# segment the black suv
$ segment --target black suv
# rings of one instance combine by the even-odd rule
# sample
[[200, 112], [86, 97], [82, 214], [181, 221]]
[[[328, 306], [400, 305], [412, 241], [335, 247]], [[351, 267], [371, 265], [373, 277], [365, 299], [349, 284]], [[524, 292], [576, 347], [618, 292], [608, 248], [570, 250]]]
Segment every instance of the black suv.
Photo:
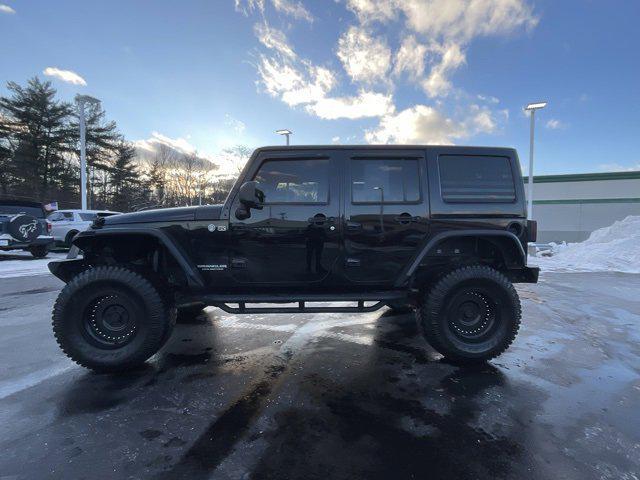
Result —
[[50, 234], [51, 226], [46, 219], [46, 213], [41, 203], [16, 199], [0, 198], [0, 250], [13, 250], [20, 249], [29, 251], [35, 258], [44, 258], [54, 243], [54, 239]]
[[[199, 311], [205, 306], [215, 306], [232, 313], [330, 312], [369, 312], [381, 308], [416, 309], [427, 341], [450, 361], [465, 363], [485, 361], [502, 353], [511, 344], [520, 326], [521, 306], [512, 282], [537, 282], [538, 269], [527, 266], [526, 243], [535, 240], [535, 222], [527, 221], [522, 179], [516, 150], [503, 148], [407, 146], [303, 146], [257, 148], [223, 205], [153, 210], [98, 219], [91, 230], [79, 233], [73, 241], [84, 257], [49, 263], [50, 271], [67, 283], [53, 309], [53, 331], [64, 352], [79, 364], [98, 371], [116, 371], [138, 366], [160, 349], [171, 333], [179, 310]], [[352, 306], [319, 306], [313, 302], [350, 301]]]

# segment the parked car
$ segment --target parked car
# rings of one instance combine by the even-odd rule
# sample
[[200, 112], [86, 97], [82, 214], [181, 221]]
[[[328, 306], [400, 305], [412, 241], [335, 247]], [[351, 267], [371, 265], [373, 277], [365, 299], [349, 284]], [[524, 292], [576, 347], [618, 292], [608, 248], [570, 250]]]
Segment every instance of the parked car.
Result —
[[6, 251], [19, 249], [29, 251], [35, 258], [45, 258], [54, 242], [53, 238], [50, 234], [51, 225], [45, 218], [45, 211], [41, 203], [10, 198], [0, 199], [0, 250]]
[[116, 212], [104, 210], [72, 210], [59, 210], [49, 214], [48, 219], [52, 225], [52, 232], [55, 242], [67, 246], [71, 246], [71, 241], [77, 233], [87, 230], [96, 218], [109, 216], [118, 214], [121, 212]]
[[[517, 152], [510, 148], [399, 146], [298, 146], [261, 148], [255, 151], [223, 205], [198, 206], [139, 212], [98, 219], [89, 231], [81, 232], [71, 241], [84, 257], [48, 263], [51, 271], [66, 283], [53, 308], [53, 332], [63, 351], [79, 364], [97, 371], [119, 371], [138, 366], [160, 349], [173, 330], [177, 310], [198, 312], [205, 306], [215, 306], [232, 313], [371, 312], [386, 305], [394, 309], [416, 308], [425, 339], [450, 362], [475, 363], [495, 358], [509, 347], [520, 328], [521, 306], [513, 282], [537, 283], [539, 269], [527, 265], [526, 243], [536, 241], [536, 223], [527, 219], [524, 191]], [[352, 306], [318, 305], [310, 302], [352, 302]]]

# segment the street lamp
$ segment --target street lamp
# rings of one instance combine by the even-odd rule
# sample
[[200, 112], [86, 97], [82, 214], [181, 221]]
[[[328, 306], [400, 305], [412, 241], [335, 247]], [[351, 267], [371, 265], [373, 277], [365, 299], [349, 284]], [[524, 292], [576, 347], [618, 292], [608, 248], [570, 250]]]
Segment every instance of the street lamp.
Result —
[[99, 100], [93, 97], [86, 95], [76, 95], [75, 100], [78, 108], [79, 116], [80, 142], [81, 193], [81, 208], [86, 211], [87, 207], [87, 179], [86, 156], [86, 136], [85, 113], [85, 104], [89, 104], [96, 105], [101, 104]]
[[534, 147], [534, 137], [535, 115], [535, 111], [546, 107], [547, 102], [529, 103], [525, 108], [526, 111], [530, 111], [530, 148], [528, 182], [528, 219], [532, 219], [533, 197], [533, 169]]
[[288, 147], [290, 143], [290, 139], [289, 138], [292, 133], [290, 130], [286, 129], [279, 129], [274, 132], [280, 135], [284, 135], [286, 138], [286, 144]]

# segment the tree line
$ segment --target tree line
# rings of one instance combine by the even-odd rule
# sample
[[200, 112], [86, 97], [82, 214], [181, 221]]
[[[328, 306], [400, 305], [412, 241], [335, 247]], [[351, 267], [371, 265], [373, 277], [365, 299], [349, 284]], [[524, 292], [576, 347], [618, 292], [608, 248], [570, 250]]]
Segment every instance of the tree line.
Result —
[[[86, 155], [88, 171], [88, 201], [91, 208], [130, 211], [148, 208], [223, 202], [235, 178], [217, 175], [220, 166], [196, 153], [186, 153], [161, 143], [154, 144], [152, 151], [141, 151], [120, 132], [115, 121], [109, 120], [101, 104], [85, 105], [86, 137]], [[7, 83], [8, 95], [0, 97], [0, 196], [35, 200], [45, 203], [57, 201], [60, 208], [80, 208], [80, 146], [78, 113], [74, 105], [58, 99], [56, 91], [51, 84], [34, 77], [23, 86], [11, 81]], [[239, 170], [250, 154], [250, 149], [240, 145], [222, 152], [225, 156], [236, 164]]]

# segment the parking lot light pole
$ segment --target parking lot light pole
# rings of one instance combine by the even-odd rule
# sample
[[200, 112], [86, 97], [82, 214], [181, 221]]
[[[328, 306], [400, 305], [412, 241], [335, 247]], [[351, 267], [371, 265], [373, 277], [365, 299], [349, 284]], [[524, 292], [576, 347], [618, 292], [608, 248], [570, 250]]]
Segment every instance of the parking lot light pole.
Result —
[[81, 208], [86, 211], [87, 207], [87, 177], [86, 154], [86, 135], [85, 112], [85, 104], [89, 103], [90, 104], [97, 105], [101, 102], [93, 97], [86, 95], [76, 95], [75, 100], [78, 108], [80, 137], [80, 157], [81, 179]]
[[275, 134], [276, 133], [280, 135], [284, 135], [286, 138], [286, 145], [289, 146], [290, 144], [290, 136], [293, 132], [287, 129], [278, 129], [280, 130], [276, 130]]
[[533, 206], [533, 170], [534, 148], [535, 111], [546, 107], [547, 102], [529, 103], [525, 108], [526, 111], [530, 111], [530, 143], [529, 162], [528, 185], [528, 212], [527, 218], [532, 220]]

